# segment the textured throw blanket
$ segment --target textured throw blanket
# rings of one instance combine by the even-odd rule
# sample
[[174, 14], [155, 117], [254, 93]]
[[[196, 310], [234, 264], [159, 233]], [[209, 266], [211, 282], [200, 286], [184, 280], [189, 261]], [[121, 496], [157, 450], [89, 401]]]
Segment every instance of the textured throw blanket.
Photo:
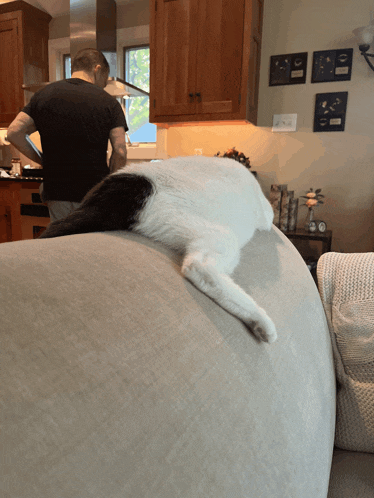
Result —
[[361, 253], [343, 254], [330, 252], [323, 255], [319, 260], [317, 272], [320, 293], [328, 320], [332, 341], [338, 386], [336, 429], [335, 445], [341, 449], [374, 453], [374, 253]]

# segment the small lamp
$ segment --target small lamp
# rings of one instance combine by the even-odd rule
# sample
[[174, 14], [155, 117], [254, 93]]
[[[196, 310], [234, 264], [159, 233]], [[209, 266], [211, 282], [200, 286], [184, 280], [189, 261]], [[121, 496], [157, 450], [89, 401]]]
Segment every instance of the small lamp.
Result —
[[374, 71], [374, 66], [370, 61], [369, 57], [374, 57], [374, 53], [368, 53], [370, 46], [373, 42], [374, 36], [374, 21], [373, 12], [371, 12], [371, 20], [369, 25], [355, 29], [353, 33], [356, 37], [361, 55], [363, 55], [370, 68]]

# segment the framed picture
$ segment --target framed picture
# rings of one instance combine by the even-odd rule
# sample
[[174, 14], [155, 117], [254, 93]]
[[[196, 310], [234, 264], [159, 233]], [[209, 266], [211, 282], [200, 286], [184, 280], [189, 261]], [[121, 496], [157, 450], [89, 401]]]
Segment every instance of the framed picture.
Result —
[[304, 51], [303, 53], [287, 54], [271, 56], [270, 65], [270, 69], [269, 86], [274, 86], [296, 84], [302, 84], [306, 82], [307, 61], [308, 53]]
[[345, 126], [348, 92], [335, 92], [331, 93], [322, 93], [316, 95], [314, 124], [314, 132], [344, 131]]
[[312, 76], [311, 83], [337, 81], [344, 81], [351, 80], [353, 53], [353, 48], [348, 49], [330, 50], [314, 52], [313, 57]]

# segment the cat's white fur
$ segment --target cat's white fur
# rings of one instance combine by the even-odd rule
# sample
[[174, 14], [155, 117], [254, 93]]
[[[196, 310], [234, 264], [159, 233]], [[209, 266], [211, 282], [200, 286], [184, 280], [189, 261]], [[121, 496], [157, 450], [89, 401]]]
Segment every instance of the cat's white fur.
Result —
[[239, 262], [241, 248], [253, 237], [255, 230], [271, 230], [273, 218], [273, 210], [252, 173], [241, 164], [231, 159], [194, 156], [174, 158], [160, 162], [128, 166], [113, 174], [130, 173], [141, 174], [150, 180], [156, 189], [138, 216], [138, 222], [132, 230], [157, 240], [177, 251], [185, 253], [181, 273], [198, 288], [226, 310], [244, 322], [260, 340], [271, 343], [278, 338], [274, 324], [267, 314], [242, 288], [235, 284], [230, 276]]

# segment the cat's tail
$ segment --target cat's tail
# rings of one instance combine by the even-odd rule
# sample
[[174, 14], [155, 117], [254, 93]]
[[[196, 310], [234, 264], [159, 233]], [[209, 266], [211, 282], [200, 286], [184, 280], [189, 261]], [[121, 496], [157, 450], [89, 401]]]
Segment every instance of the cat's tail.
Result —
[[117, 230], [130, 230], [137, 223], [137, 215], [144, 206], [154, 190], [152, 183], [146, 177], [136, 174], [128, 174], [124, 172], [110, 175], [90, 190], [83, 200], [81, 206], [64, 218], [51, 223], [39, 238], [50, 238], [68, 235], [100, 231]]

